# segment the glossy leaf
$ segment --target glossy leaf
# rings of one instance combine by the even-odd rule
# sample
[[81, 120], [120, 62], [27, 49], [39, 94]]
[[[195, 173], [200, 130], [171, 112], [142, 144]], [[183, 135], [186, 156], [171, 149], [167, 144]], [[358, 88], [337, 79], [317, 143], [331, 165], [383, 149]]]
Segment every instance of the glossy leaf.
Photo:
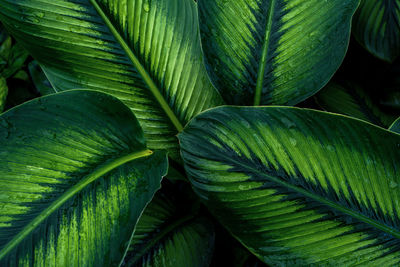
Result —
[[75, 90], [33, 100], [6, 112], [0, 118], [0, 266], [105, 266], [116, 265], [122, 260], [136, 223], [144, 208], [159, 188], [162, 176], [166, 174], [167, 162], [165, 153], [154, 153], [147, 149], [139, 124], [130, 110], [114, 97], [93, 91]]
[[32, 61], [28, 66], [31, 79], [34, 84], [36, 88], [40, 93], [43, 96], [51, 94], [56, 93], [56, 91], [52, 86], [48, 80], [45, 74], [40, 66], [36, 61]]
[[391, 62], [395, 60], [400, 53], [400, 0], [361, 0], [360, 6], [353, 19], [353, 33], [357, 40], [368, 50], [377, 57], [386, 61]]
[[400, 118], [399, 118], [390, 126], [389, 130], [400, 134]]
[[5, 104], [8, 92], [8, 88], [7, 86], [6, 79], [4, 79], [1, 75], [0, 77], [0, 114], [3, 111]]
[[400, 264], [400, 205], [400, 177], [399, 173], [400, 151], [400, 135], [352, 118], [317, 111], [279, 107], [242, 108], [236, 107], [223, 107], [208, 111], [195, 118], [179, 136], [185, 167], [195, 191], [224, 226], [252, 252], [265, 262], [274, 266], [395, 266]]
[[358, 0], [289, 0], [285, 1], [269, 0], [201, 0], [199, 4], [200, 25], [202, 40], [208, 71], [214, 83], [229, 104], [286, 104], [293, 105], [298, 103], [315, 93], [327, 83], [342, 61], [346, 52], [349, 39], [351, 18], [358, 4]]
[[57, 91], [67, 90], [73, 88], [85, 88], [103, 91], [117, 97], [130, 107], [137, 117], [144, 131], [149, 147], [155, 149], [167, 149], [175, 159], [178, 155], [178, 144], [175, 136], [191, 118], [201, 111], [222, 103], [219, 95], [209, 80], [204, 66], [199, 39], [196, 4], [191, 0], [129, 0], [125, 1], [113, 0], [56, 0], [52, 1], [32, 0], [26, 1], [0, 0], [0, 19], [12, 35], [23, 44], [42, 66], [47, 76]]
[[214, 228], [212, 223], [204, 217], [199, 217], [186, 211], [184, 207], [185, 203], [179, 203], [177, 199], [173, 199], [164, 194], [157, 194], [153, 200], [145, 210], [136, 227], [135, 234], [133, 238], [125, 260], [125, 266], [173, 267], [177, 266], [194, 267], [208, 267], [211, 259], [214, 245]]
[[352, 82], [344, 83], [344, 86], [331, 82], [317, 94], [315, 97], [318, 103], [323, 109], [327, 111], [346, 115], [361, 119], [379, 126], [387, 128], [397, 117], [385, 112], [384, 112], [358, 84]]

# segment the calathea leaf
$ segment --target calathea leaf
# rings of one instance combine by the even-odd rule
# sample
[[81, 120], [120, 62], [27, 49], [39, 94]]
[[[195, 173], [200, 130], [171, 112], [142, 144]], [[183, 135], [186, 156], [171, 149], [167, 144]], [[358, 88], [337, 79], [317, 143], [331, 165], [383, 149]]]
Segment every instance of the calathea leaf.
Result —
[[228, 103], [239, 104], [296, 104], [307, 98], [325, 85], [339, 66], [343, 59], [346, 51], [349, 39], [351, 18], [358, 4], [359, 0], [331, 0], [327, 1], [313, 0], [289, 0], [285, 1], [269, 0], [201, 0], [199, 6], [200, 28], [208, 71], [216, 86]]
[[399, 173], [400, 151], [400, 135], [353, 118], [316, 111], [281, 107], [241, 108], [237, 107], [223, 107], [208, 111], [196, 117], [179, 136], [185, 167], [195, 191], [224, 226], [252, 252], [265, 262], [275, 266], [352, 266], [356, 265], [385, 266], [400, 265], [400, 205], [400, 177]]
[[399, 118], [390, 126], [389, 130], [400, 134], [400, 118]]
[[169, 194], [159, 192], [145, 210], [136, 227], [135, 233], [124, 261], [124, 266], [163, 266], [208, 267], [213, 254], [214, 240], [214, 228], [212, 223], [204, 217], [198, 216], [193, 211], [188, 210], [187, 203], [183, 202], [178, 198], [175, 198]]
[[353, 33], [357, 40], [368, 50], [377, 57], [386, 61], [391, 62], [395, 60], [400, 53], [400, 0], [389, 0], [385, 1], [377, 0], [361, 0], [361, 3], [353, 19]]
[[382, 110], [373, 100], [365, 90], [361, 86], [354, 82], [348, 82], [344, 82], [340, 84], [331, 82], [317, 94], [315, 96], [317, 103], [326, 111], [338, 113], [358, 118], [385, 128], [392, 124], [397, 117]]
[[115, 98], [99, 92], [76, 90], [48, 96], [31, 101], [5, 112], [0, 118], [0, 266], [108, 266], [118, 264], [122, 259], [139, 216], [156, 191], [160, 188], [160, 181], [167, 168], [167, 161], [165, 153], [154, 153], [146, 148], [143, 135], [138, 122], [130, 110]]
[[5, 105], [6, 98], [8, 93], [8, 89], [6, 81], [1, 75], [0, 78], [0, 114], [3, 110]]
[[0, 0], [0, 19], [12, 35], [23, 44], [42, 66], [51, 83], [59, 91], [74, 88], [85, 88], [99, 90], [116, 96], [133, 110], [143, 128], [149, 148], [169, 150], [172, 157], [178, 157], [178, 144], [175, 136], [192, 117], [201, 111], [222, 103], [219, 95], [209, 81], [203, 62], [199, 37], [196, 4], [191, 0], [130, 0], [126, 1], [112, 0], [57, 0], [44, 2], [40, 0], [20, 1]]

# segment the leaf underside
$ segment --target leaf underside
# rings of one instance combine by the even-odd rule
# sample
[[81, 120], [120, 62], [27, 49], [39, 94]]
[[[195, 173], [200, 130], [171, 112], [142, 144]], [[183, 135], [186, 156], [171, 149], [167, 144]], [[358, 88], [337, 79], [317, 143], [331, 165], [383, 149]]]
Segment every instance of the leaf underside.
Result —
[[9, 32], [27, 48], [34, 58], [38, 60], [55, 89], [60, 91], [77, 88], [84, 88], [102, 91], [117, 97], [130, 107], [137, 117], [144, 131], [149, 148], [168, 150], [173, 158], [177, 158], [178, 145], [175, 134], [195, 115], [203, 110], [222, 103], [219, 95], [208, 79], [203, 62], [199, 39], [196, 4], [191, 0], [129, 0], [125, 1], [113, 0], [32, 0], [26, 1], [0, 0], [0, 18]]
[[151, 156], [151, 151], [147, 150], [139, 123], [129, 109], [115, 98], [98, 92], [82, 90], [75, 90], [33, 100], [10, 110], [0, 117], [0, 266], [26, 266], [108, 266], [118, 264], [122, 259], [139, 216], [156, 191], [160, 188], [160, 182], [167, 169], [166, 153], [157, 153]]
[[199, 4], [200, 27], [207, 68], [212, 80], [223, 96], [229, 104], [249, 105], [256, 104], [283, 104], [294, 105], [314, 94], [328, 82], [343, 60], [349, 40], [351, 18], [358, 4], [358, 0], [331, 0], [327, 1], [313, 0], [237, 0], [233, 1], [221, 0], [201, 0]]
[[400, 0], [387, 0], [383, 1], [379, 0], [361, 0], [361, 3], [353, 19], [353, 33], [357, 40], [370, 52], [375, 56], [383, 60], [390, 62], [394, 61], [400, 55]]
[[179, 136], [185, 167], [195, 191], [226, 228], [251, 251], [266, 263], [274, 265], [327, 266], [388, 266], [400, 264], [400, 186], [399, 164], [400, 160], [400, 135], [358, 120], [322, 112], [292, 108], [274, 107], [252, 108], [224, 107], [210, 110], [195, 118]]

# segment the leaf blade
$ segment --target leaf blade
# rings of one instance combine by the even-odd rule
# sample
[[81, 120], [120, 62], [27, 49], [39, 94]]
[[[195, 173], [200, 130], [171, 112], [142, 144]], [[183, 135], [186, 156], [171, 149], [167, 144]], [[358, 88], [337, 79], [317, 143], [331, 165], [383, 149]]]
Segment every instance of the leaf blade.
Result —
[[[191, 122], [180, 136], [185, 167], [196, 192], [222, 224], [253, 253], [268, 264], [300, 265], [316, 264], [332, 266], [358, 264], [396, 264], [400, 255], [397, 207], [399, 178], [396, 165], [400, 157], [399, 150], [392, 148], [400, 145], [399, 136], [367, 123], [346, 117], [309, 110], [278, 107], [249, 108], [225, 107], [205, 112]], [[209, 130], [203, 129], [205, 124], [209, 125]]]

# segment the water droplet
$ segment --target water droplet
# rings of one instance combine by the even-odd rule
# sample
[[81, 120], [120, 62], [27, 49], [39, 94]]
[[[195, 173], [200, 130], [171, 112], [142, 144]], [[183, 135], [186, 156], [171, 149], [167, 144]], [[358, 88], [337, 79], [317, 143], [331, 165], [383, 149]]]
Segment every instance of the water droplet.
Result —
[[289, 138], [290, 142], [293, 146], [296, 146], [297, 144], [297, 140], [293, 138]]
[[143, 9], [145, 12], [149, 12], [150, 10], [150, 0], [145, 0], [143, 4]]
[[41, 18], [45, 17], [45, 13], [43, 12], [39, 12], [35, 14], [37, 17]]
[[291, 121], [287, 118], [283, 117], [285, 118], [281, 118], [281, 122], [285, 124], [286, 127], [290, 128], [294, 128], [296, 125], [295, 123]]
[[390, 185], [389, 183], [390, 188], [394, 189], [395, 188], [399, 185], [395, 182], [394, 181], [390, 181]]

